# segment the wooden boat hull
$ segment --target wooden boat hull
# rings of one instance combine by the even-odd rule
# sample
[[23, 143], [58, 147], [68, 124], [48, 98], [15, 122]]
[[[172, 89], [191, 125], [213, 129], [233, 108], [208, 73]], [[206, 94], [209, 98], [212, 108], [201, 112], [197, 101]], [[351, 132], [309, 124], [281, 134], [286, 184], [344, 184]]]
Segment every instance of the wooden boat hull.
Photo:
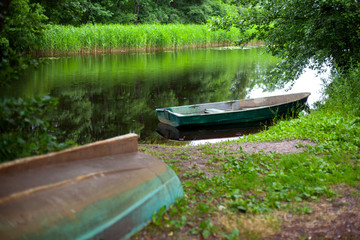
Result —
[[176, 141], [187, 141], [209, 139], [224, 138], [239, 137], [241, 136], [259, 132], [265, 129], [265, 127], [272, 123], [264, 122], [259, 122], [248, 124], [238, 124], [222, 125], [206, 126], [204, 127], [200, 126], [193, 128], [179, 128], [168, 125], [160, 122], [158, 125], [157, 132], [159, 135], [166, 139]]
[[0, 165], [0, 180], [2, 184], [0, 191], [0, 239], [126, 239], [145, 225], [158, 210], [164, 206], [168, 207], [184, 194], [180, 181], [173, 171], [160, 160], [137, 151], [137, 137], [134, 133], [123, 137], [100, 142], [65, 151], [17, 161]]
[[[290, 114], [296, 114], [304, 109], [305, 104], [310, 93], [300, 93], [298, 94], [292, 94], [277, 96], [254, 99], [250, 99], [224, 102], [192, 105], [157, 109], [156, 109], [158, 118], [160, 122], [176, 127], [206, 126], [215, 125], [222, 125], [258, 122], [263, 121]], [[206, 113], [207, 109], [212, 110], [208, 113]]]

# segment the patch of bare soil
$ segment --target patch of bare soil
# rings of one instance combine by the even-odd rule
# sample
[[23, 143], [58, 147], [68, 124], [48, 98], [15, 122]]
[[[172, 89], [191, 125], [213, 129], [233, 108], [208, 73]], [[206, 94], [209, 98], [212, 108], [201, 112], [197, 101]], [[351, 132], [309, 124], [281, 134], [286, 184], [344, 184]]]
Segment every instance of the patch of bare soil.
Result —
[[255, 153], [262, 152], [267, 153], [276, 152], [282, 154], [290, 154], [300, 152], [306, 150], [307, 150], [307, 145], [313, 146], [317, 144], [308, 140], [297, 139], [295, 140], [290, 140], [274, 142], [256, 142], [246, 143], [234, 144], [230, 145], [230, 150], [231, 150], [235, 151], [241, 147], [244, 152], [249, 153]]
[[[342, 186], [337, 186], [334, 191], [341, 195], [333, 200], [322, 199], [315, 202], [307, 203], [312, 212], [303, 215], [293, 214], [289, 212], [273, 213], [279, 225], [276, 232], [271, 232], [271, 222], [267, 222], [261, 225], [255, 215], [249, 221], [256, 223], [257, 226], [267, 226], [268, 230], [265, 234], [257, 234], [257, 239], [272, 240], [285, 240], [299, 239], [318, 240], [331, 239], [354, 240], [360, 240], [360, 187], [353, 188]], [[241, 152], [252, 153], [264, 152], [266, 154], [274, 152], [282, 154], [290, 154], [306, 150], [308, 145], [314, 146], [316, 144], [307, 140], [292, 140], [288, 141], [255, 143], [212, 144], [207, 146], [211, 154], [206, 154], [206, 147], [202, 146], [197, 146], [175, 147], [155, 145], [140, 145], [140, 148], [149, 153], [161, 153], [161, 157], [167, 163], [173, 163], [179, 170], [179, 179], [188, 170], [200, 170], [210, 177], [216, 173], [216, 169], [209, 169], [208, 161], [215, 156], [221, 159], [222, 153], [232, 154], [241, 156]], [[240, 223], [228, 222], [220, 221], [226, 226], [230, 227], [237, 223], [240, 228], [244, 223], [247, 227], [250, 224], [243, 219]], [[183, 239], [192, 238], [187, 232], [182, 232]], [[164, 235], [164, 238], [158, 237], [156, 239], [166, 239], [170, 236]], [[154, 239], [148, 235], [149, 239]], [[217, 239], [211, 237], [209, 239]], [[221, 220], [221, 215], [218, 220]]]
[[324, 199], [316, 203], [311, 203], [311, 207], [313, 208], [313, 213], [300, 216], [293, 216], [288, 213], [280, 214], [279, 218], [282, 223], [279, 232], [269, 238], [265, 238], [268, 240], [287, 240], [298, 239], [319, 240], [330, 239], [353, 240], [360, 240], [360, 189], [345, 187], [339, 187], [336, 191], [342, 193], [340, 197], [332, 201], [328, 201]]
[[[299, 139], [294, 140], [289, 140], [274, 142], [259, 142], [243, 143], [223, 144], [219, 143], [210, 145], [212, 150], [216, 152], [218, 149], [218, 155], [221, 155], [221, 152], [225, 152], [233, 154], [238, 154], [242, 152], [249, 153], [256, 153], [263, 152], [267, 154], [274, 152], [281, 154], [291, 154], [307, 150], [307, 145], [313, 146], [317, 144], [308, 140]], [[208, 169], [208, 165], [207, 162], [211, 159], [212, 155], [203, 153], [203, 146], [187, 146], [181, 148], [181, 153], [175, 154], [179, 149], [179, 147], [175, 147], [159, 145], [146, 145], [139, 145], [145, 148], [149, 151], [160, 152], [164, 153], [164, 159], [178, 159], [176, 166], [180, 168], [182, 173], [190, 169], [200, 170], [205, 173], [208, 177], [212, 176], [214, 172], [213, 169]]]

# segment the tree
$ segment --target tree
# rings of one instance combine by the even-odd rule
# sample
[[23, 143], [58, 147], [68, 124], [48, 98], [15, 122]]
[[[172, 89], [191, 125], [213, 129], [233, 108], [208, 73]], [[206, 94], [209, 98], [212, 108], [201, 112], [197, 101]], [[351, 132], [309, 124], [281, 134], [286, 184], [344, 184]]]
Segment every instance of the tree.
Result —
[[1, 55], [0, 56], [0, 73], [1, 77], [0, 86], [8, 84], [7, 82], [18, 78], [20, 73], [30, 65], [36, 65], [37, 61], [32, 59], [26, 55], [27, 51], [36, 45], [35, 36], [40, 36], [45, 28], [44, 21], [46, 20], [46, 16], [42, 14], [42, 7], [37, 4], [29, 4], [29, 0], [13, 0], [6, 5], [2, 5], [1, 15], [0, 44]]
[[109, 22], [114, 13], [109, 10], [115, 10], [114, 5], [117, 5], [116, 1], [107, 0], [103, 1], [95, 0], [74, 0], [76, 1], [68, 0], [57, 1], [47, 0], [31, 0], [31, 2], [39, 4], [45, 8], [45, 13], [48, 18], [50, 23], [57, 24], [67, 24], [78, 25], [86, 23], [104, 23]]
[[210, 21], [210, 26], [214, 28], [220, 27], [225, 29], [231, 25], [235, 25], [244, 31], [251, 34], [246, 34], [242, 43], [255, 39], [265, 41], [267, 51], [276, 56], [280, 56], [282, 60], [274, 71], [272, 77], [276, 78], [278, 84], [284, 83], [290, 80], [296, 79], [303, 71], [305, 67], [310, 66], [311, 68], [321, 70], [326, 65], [330, 66], [334, 71], [340, 69], [345, 70], [350, 68], [352, 62], [360, 62], [360, 29], [360, 3], [356, 0], [277, 0], [270, 1], [260, 0], [248, 1], [247, 8], [243, 8], [239, 16], [228, 16], [225, 18], [215, 18]]
[[18, 158], [55, 151], [57, 151], [69, 146], [68, 143], [63, 144], [59, 144], [55, 136], [49, 133], [50, 129], [50, 126], [48, 122], [44, 120], [48, 110], [56, 107], [57, 100], [48, 96], [41, 98], [24, 99], [20, 98], [0, 98], [0, 162], [7, 161]]
[[76, 1], [68, 0], [57, 1], [49, 0], [31, 0], [31, 3], [39, 3], [45, 10], [45, 14], [49, 19], [49, 24], [64, 24], [79, 25], [89, 23], [119, 23], [123, 24], [144, 23], [197, 23], [201, 24], [206, 22], [209, 17], [218, 15], [223, 16], [230, 13], [236, 12], [237, 8], [232, 0], [74, 0]]
[[[54, 108], [57, 100], [50, 97], [45, 97], [41, 99], [37, 99], [7, 98], [1, 95], [0, 100], [0, 162], [42, 153], [63, 149], [68, 144], [59, 144], [54, 136], [49, 133], [50, 126], [47, 122], [43, 120], [46, 113], [49, 108]], [[45, 28], [44, 22], [47, 18], [42, 13], [42, 7], [37, 4], [30, 4], [28, 0], [13, 0], [0, 3], [0, 87], [8, 87], [8, 82], [17, 80], [25, 69], [30, 65], [36, 65], [38, 61], [30, 57], [27, 52], [36, 45], [35, 36], [40, 36]]]

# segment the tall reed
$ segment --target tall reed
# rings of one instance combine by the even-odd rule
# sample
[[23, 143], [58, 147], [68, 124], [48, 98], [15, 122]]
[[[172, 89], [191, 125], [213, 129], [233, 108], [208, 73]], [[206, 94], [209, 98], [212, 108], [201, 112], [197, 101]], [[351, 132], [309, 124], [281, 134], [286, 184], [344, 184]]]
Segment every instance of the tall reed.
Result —
[[213, 31], [209, 31], [205, 25], [189, 25], [177, 24], [161, 25], [157, 24], [135, 25], [121, 25], [117, 24], [103, 25], [98, 24], [94, 25], [89, 24], [78, 27], [58, 25], [50, 25], [42, 38], [37, 38], [38, 48], [33, 50], [51, 54], [67, 52], [95, 52], [99, 51], [132, 50], [158, 48], [173, 48], [195, 46], [201, 46], [213, 44], [230, 44], [239, 38], [239, 31], [235, 29], [228, 31], [223, 30]]

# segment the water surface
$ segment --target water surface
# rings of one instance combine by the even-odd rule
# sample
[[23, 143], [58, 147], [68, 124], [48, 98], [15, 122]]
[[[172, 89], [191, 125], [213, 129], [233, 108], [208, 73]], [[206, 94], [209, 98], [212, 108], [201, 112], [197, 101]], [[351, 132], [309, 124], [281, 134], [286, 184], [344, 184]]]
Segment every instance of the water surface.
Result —
[[[155, 109], [162, 107], [230, 100], [270, 95], [270, 93], [263, 93], [262, 76], [266, 74], [274, 67], [278, 60], [263, 53], [263, 48], [250, 48], [246, 49], [232, 48], [205, 48], [185, 50], [142, 53], [126, 53], [95, 55], [82, 55], [53, 58], [46, 64], [41, 65], [38, 69], [31, 69], [24, 75], [23, 79], [12, 86], [13, 92], [2, 93], [8, 96], [27, 97], [50, 95], [59, 99], [58, 109], [49, 113], [49, 120], [56, 128], [55, 133], [60, 141], [72, 140], [80, 144], [96, 141], [128, 133], [135, 133], [139, 135], [140, 141], [151, 142], [162, 140], [156, 132], [158, 125]], [[300, 91], [313, 91], [312, 83]], [[317, 78], [312, 73], [310, 81]]]

